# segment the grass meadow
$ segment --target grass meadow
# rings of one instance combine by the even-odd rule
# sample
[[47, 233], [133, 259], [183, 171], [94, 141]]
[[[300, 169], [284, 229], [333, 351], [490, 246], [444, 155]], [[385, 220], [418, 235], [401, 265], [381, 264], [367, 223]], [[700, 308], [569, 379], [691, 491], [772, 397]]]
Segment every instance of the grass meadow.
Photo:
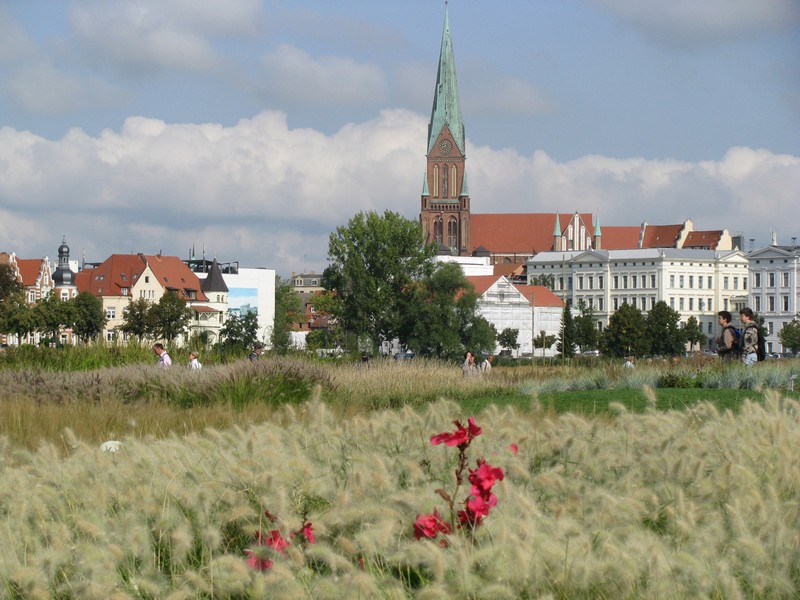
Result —
[[[589, 368], [498, 368], [486, 379], [465, 380], [457, 366], [425, 361], [371, 363], [369, 367], [284, 358], [211, 365], [197, 372], [131, 363], [79, 370], [8, 368], [0, 369], [0, 536], [0, 598], [476, 598], [710, 598], [714, 599], [795, 598], [800, 594], [800, 403], [789, 387], [800, 366], [796, 360], [767, 363], [748, 369], [714, 364], [642, 365], [629, 371], [610, 364]], [[480, 526], [458, 528], [457, 510], [471, 494], [470, 481], [457, 484], [454, 473], [464, 466], [477, 470], [479, 458], [504, 473], [491, 490], [497, 499]], [[463, 464], [457, 447], [430, 444], [430, 436], [449, 431], [472, 415], [482, 431], [464, 451]], [[450, 532], [416, 540], [414, 521], [436, 510]]]

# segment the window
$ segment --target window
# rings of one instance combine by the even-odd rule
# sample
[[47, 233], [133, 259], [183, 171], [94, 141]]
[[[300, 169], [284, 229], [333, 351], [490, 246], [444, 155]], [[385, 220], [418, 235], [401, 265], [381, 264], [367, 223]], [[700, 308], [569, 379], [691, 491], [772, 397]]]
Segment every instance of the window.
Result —
[[64, 290], [62, 290], [60, 296], [60, 297], [62, 301], [67, 300], [69, 299], [69, 295], [68, 291]]
[[676, 298], [672, 297], [670, 299], [670, 306], [674, 311], [675, 307], [675, 299]]
[[705, 303], [704, 299], [700, 298], [702, 299], [698, 299], [698, 309], [699, 311], [703, 311], [705, 307]]
[[145, 276], [145, 283], [149, 283], [150, 282], [150, 278], [149, 276]]
[[106, 309], [106, 317], [109, 319], [115, 319], [116, 317], [116, 312], [115, 307], [110, 307]]
[[568, 276], [567, 282], [568, 288], [568, 290], [572, 290], [573, 288], [573, 278], [572, 276]]
[[753, 286], [756, 287], [761, 287], [761, 273], [754, 273], [754, 281]]
[[684, 309], [684, 299], [685, 298], [681, 297], [679, 299], [679, 310], [683, 311]]
[[728, 290], [729, 288], [729, 277], [725, 276], [723, 279], [723, 289]]
[[578, 276], [578, 288], [579, 290], [583, 290], [584, 288], [584, 277], [582, 276]]
[[712, 298], [708, 298], [708, 310], [711, 312], [713, 312], [714, 308], [713, 310]]
[[679, 277], [679, 286], [680, 288], [684, 288], [684, 277], [685, 276], [681, 275]]
[[781, 306], [782, 306], [781, 310], [785, 312], [789, 310], [789, 296], [781, 296]]
[[603, 289], [604, 287], [604, 278], [601, 274], [598, 278], [598, 287], [599, 289]]
[[446, 165], [441, 169], [442, 179], [442, 198], [449, 198], [449, 170]]
[[631, 278], [631, 280], [632, 288], [635, 289], [637, 288], [637, 276], [635, 275], [634, 274]]
[[613, 299], [613, 303], [614, 311], [618, 310], [619, 306], [619, 298], [615, 297]]
[[761, 297], [759, 296], [755, 296], [754, 298], [755, 302], [755, 306], [754, 310], [757, 312], [761, 311]]
[[734, 290], [738, 290], [739, 288], [739, 278], [737, 277], [733, 277], [733, 288]]
[[452, 248], [457, 248], [458, 244], [458, 223], [456, 219], [451, 217], [448, 222], [448, 246]]
[[651, 277], [651, 282], [650, 286], [651, 288], [655, 288], [656, 286], [656, 277], [653, 273], [650, 277]]
[[675, 287], [675, 275], [670, 275], [670, 287], [673, 288]]
[[31, 290], [28, 295], [28, 300], [30, 303], [34, 303], [36, 300], [36, 295], [35, 291]]
[[129, 292], [129, 288], [121, 288], [121, 295], [123, 296], [127, 296]]
[[616, 274], [613, 279], [613, 285], [614, 289], [619, 289], [619, 278]]
[[788, 287], [789, 285], [789, 273], [784, 271], [781, 275], [782, 279], [782, 286], [784, 287]]
[[711, 289], [713, 288], [713, 280], [712, 276], [708, 276], [707, 280], [708, 282], [708, 288]]
[[769, 274], [768, 272], [768, 286], [770, 287], [774, 287], [775, 285], [775, 274], [774, 272], [770, 272]]
[[106, 332], [106, 341], [111, 342], [114, 340], [114, 332], [111, 330], [107, 331]]
[[593, 276], [589, 276], [588, 281], [589, 288], [590, 290], [594, 289], [594, 278]]
[[603, 298], [601, 297], [597, 299], [598, 310], [601, 311], [603, 311]]
[[710, 322], [708, 322], [707, 327], [707, 332], [710, 336], [712, 333], [712, 323]]
[[653, 309], [655, 305], [656, 301], [656, 300], [655, 296], [651, 296], [650, 299], [650, 309]]
[[628, 289], [628, 277], [629, 276], [625, 275], [623, 277], [623, 289]]
[[701, 289], [703, 288], [703, 276], [698, 276], [698, 288]]
[[774, 324], [771, 320], [767, 323], [768, 327], [768, 335], [772, 335], [774, 332]]
[[767, 306], [768, 306], [767, 310], [770, 312], [774, 312], [775, 310], [775, 296], [771, 295], [767, 297]]

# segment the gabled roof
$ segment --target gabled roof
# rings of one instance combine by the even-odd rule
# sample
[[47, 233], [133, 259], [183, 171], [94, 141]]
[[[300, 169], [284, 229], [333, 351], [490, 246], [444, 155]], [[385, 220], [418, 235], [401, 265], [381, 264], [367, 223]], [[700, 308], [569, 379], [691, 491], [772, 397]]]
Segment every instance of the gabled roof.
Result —
[[[140, 255], [152, 271], [157, 280], [165, 289], [176, 292], [179, 296], [186, 300], [209, 301], [201, 287], [200, 281], [194, 272], [179, 258], [175, 256], [151, 255]], [[194, 292], [193, 298], [190, 292]]]
[[503, 276], [491, 275], [477, 275], [475, 276], [467, 276], [467, 280], [472, 284], [476, 292], [480, 297], [482, 295], [496, 283]]
[[548, 288], [544, 286], [532, 285], [514, 285], [531, 303], [535, 307], [563, 307], [563, 300], [557, 296]]
[[[649, 225], [645, 224], [642, 239], [641, 248], [675, 248], [681, 232], [685, 224], [665, 225]], [[605, 246], [605, 236], [603, 240]]]
[[[42, 272], [42, 267], [44, 259], [23, 259], [17, 258], [16, 260], [17, 266], [23, 286], [28, 287], [36, 285], [40, 275]], [[46, 265], [46, 269], [49, 275], [49, 265]]]
[[[480, 246], [490, 248], [494, 254], [524, 254], [531, 255], [544, 251], [552, 250], [555, 227], [559, 220], [569, 224], [574, 214], [540, 213], [512, 213], [508, 214], [472, 214], [470, 220], [471, 251]], [[591, 231], [592, 218], [590, 214], [580, 214], [587, 231]], [[603, 244], [605, 245], [605, 228], [603, 228]]]
[[516, 275], [522, 275], [525, 270], [525, 265], [521, 263], [499, 263], [494, 265], [493, 266], [493, 274], [496, 276], [505, 276], [509, 278]]
[[719, 242], [723, 234], [723, 230], [718, 230], [714, 231], [695, 231], [689, 232], [682, 247], [685, 248], [701, 248], [716, 249]]
[[146, 265], [141, 255], [125, 254], [113, 254], [101, 264], [94, 268], [83, 269], [76, 276], [76, 285], [79, 292], [89, 292], [96, 296], [121, 296], [123, 287], [129, 289], [133, 287], [144, 270]]

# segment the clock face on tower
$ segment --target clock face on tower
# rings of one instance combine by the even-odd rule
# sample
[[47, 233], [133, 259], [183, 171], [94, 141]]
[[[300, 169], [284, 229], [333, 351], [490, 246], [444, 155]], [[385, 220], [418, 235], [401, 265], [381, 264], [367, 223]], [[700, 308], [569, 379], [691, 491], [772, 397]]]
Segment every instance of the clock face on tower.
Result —
[[440, 142], [439, 147], [441, 154], [446, 155], [448, 155], [452, 149], [452, 144], [449, 140], [445, 139]]

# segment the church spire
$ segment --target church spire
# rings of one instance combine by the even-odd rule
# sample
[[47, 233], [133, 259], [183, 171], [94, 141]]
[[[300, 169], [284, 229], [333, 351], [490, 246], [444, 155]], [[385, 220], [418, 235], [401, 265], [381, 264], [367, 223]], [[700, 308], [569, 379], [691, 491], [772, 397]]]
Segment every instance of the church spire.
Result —
[[465, 155], [464, 136], [464, 130], [459, 99], [453, 47], [451, 38], [447, 5], [445, 5], [445, 15], [433, 105], [428, 134], [428, 152], [431, 152], [438, 137], [445, 125], [447, 125], [455, 143], [461, 153]]

